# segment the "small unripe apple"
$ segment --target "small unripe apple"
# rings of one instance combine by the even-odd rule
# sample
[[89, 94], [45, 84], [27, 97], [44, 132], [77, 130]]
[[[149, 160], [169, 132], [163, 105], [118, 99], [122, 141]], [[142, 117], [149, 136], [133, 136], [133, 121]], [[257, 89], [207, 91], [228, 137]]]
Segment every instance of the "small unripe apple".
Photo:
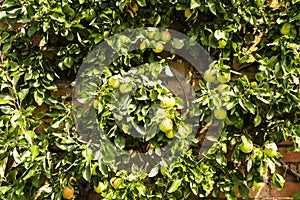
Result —
[[152, 50], [156, 53], [161, 53], [163, 51], [164, 47], [162, 43], [161, 42], [157, 42], [155, 45], [155, 48]]
[[204, 79], [208, 82], [214, 82], [216, 79], [216, 77], [213, 71], [211, 70], [206, 70], [204, 74]]
[[272, 157], [276, 156], [277, 154], [277, 149], [278, 149], [276, 144], [274, 143], [269, 143], [271, 144], [266, 144], [264, 150], [264, 152], [267, 156]]
[[161, 99], [160, 106], [163, 108], [169, 108], [169, 109], [174, 107], [176, 102], [175, 101], [174, 97], [164, 97]]
[[128, 82], [124, 83], [122, 83], [119, 88], [119, 89], [122, 94], [126, 94], [132, 91], [132, 85]]
[[171, 119], [167, 118], [166, 118], [164, 119], [163, 119], [161, 123], [160, 122], [159, 127], [161, 131], [166, 133], [167, 132], [172, 130], [173, 128], [173, 123]]
[[191, 17], [192, 14], [190, 8], [186, 8], [184, 14], [185, 17], [187, 18]]
[[227, 115], [227, 111], [225, 109], [221, 108], [222, 109], [215, 109], [213, 112], [213, 113], [216, 118], [220, 120], [224, 120], [225, 119]]
[[217, 77], [218, 82], [222, 83], [226, 83], [230, 81], [231, 77], [230, 73], [226, 73], [222, 74], [218, 74], [220, 75]]
[[172, 131], [174, 130], [170, 130], [170, 131], [165, 132], [165, 136], [169, 139], [173, 139], [175, 136], [174, 132]]
[[253, 148], [253, 144], [252, 141], [247, 139], [243, 136], [242, 135], [242, 140], [243, 142], [240, 146], [240, 150], [245, 153], [249, 153], [252, 152]]
[[99, 182], [98, 185], [99, 186], [94, 185], [94, 189], [96, 193], [100, 193], [104, 191], [107, 187], [103, 182]]
[[230, 90], [230, 86], [226, 84], [222, 83], [217, 86], [218, 93], [222, 94], [223, 92], [228, 91]]
[[218, 41], [218, 48], [224, 48], [226, 46], [227, 42], [226, 40], [222, 39]]
[[280, 30], [281, 34], [286, 35], [290, 33], [291, 26], [292, 25], [288, 23], [284, 23]]
[[109, 78], [108, 83], [108, 84], [114, 88], [118, 88], [120, 84], [120, 81], [118, 77], [117, 76], [113, 76]]

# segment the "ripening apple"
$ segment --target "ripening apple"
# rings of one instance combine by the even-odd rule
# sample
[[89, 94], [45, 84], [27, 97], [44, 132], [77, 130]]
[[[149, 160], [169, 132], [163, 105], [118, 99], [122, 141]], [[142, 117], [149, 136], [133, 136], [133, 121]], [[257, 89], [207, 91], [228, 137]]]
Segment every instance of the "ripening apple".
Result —
[[93, 107], [96, 109], [98, 109], [98, 106], [99, 102], [96, 98], [93, 103]]
[[116, 189], [119, 187], [122, 181], [122, 178], [116, 178], [113, 183], [113, 187]]
[[273, 142], [272, 143], [266, 144], [264, 149], [264, 153], [269, 157], [273, 157], [277, 155], [277, 149], [278, 149], [276, 144]]
[[64, 199], [72, 199], [74, 196], [74, 188], [72, 188], [67, 186], [65, 187], [64, 188], [62, 192], [62, 195]]
[[206, 70], [204, 74], [204, 79], [208, 82], [214, 82], [216, 79], [216, 77], [213, 71], [211, 70]]
[[120, 84], [120, 81], [118, 77], [117, 76], [113, 76], [109, 78], [108, 83], [108, 84], [114, 88], [118, 88]]
[[166, 118], [164, 119], [163, 119], [161, 123], [160, 122], [159, 127], [161, 131], [166, 133], [167, 132], [172, 130], [173, 128], [173, 123], [171, 119], [167, 118]]
[[171, 33], [170, 35], [169, 31], [165, 30], [167, 31], [163, 31], [161, 34], [161, 39], [165, 42], [169, 42], [171, 38]]

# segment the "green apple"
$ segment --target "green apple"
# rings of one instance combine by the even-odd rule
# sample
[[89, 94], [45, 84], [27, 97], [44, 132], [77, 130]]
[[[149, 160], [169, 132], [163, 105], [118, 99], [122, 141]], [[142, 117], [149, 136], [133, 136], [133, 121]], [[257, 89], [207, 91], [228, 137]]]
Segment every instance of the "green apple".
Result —
[[221, 83], [226, 83], [230, 81], [231, 77], [230, 73], [223, 73], [225, 74], [221, 73], [223, 74], [219, 74], [217, 78], [218, 82]]
[[222, 83], [217, 86], [218, 93], [222, 94], [223, 92], [228, 91], [230, 90], [230, 86], [226, 84]]
[[174, 132], [172, 131], [174, 130], [170, 130], [170, 131], [165, 132], [165, 136], [169, 139], [173, 139], [175, 136]]
[[264, 148], [264, 153], [269, 157], [273, 157], [277, 155], [277, 150], [278, 150], [277, 146], [273, 141], [272, 143], [266, 144]]
[[161, 53], [163, 51], [164, 47], [162, 43], [161, 42], [157, 42], [155, 45], [155, 48], [152, 50], [156, 53]]
[[253, 187], [256, 189], [258, 189], [264, 186], [265, 183], [263, 182], [258, 182], [254, 181], [253, 183]]
[[169, 31], [165, 30], [167, 31], [163, 31], [161, 34], [161, 37], [162, 41], [167, 42], [169, 42], [171, 38], [171, 33], [170, 35]]
[[160, 124], [159, 123], [159, 127], [161, 131], [166, 133], [167, 132], [172, 130], [173, 128], [173, 124], [172, 120], [168, 118], [164, 118]]
[[247, 143], [245, 144], [241, 144], [240, 146], [240, 150], [245, 153], [250, 153], [251, 152], [253, 148], [253, 144], [251, 143]]
[[110, 77], [108, 81], [108, 85], [112, 86], [114, 88], [118, 88], [120, 85], [120, 81], [118, 77], [117, 76], [113, 76], [111, 77]]
[[218, 48], [224, 48], [226, 46], [227, 42], [226, 40], [222, 39], [218, 41]]
[[221, 108], [222, 109], [215, 109], [213, 112], [213, 113], [216, 118], [220, 120], [224, 120], [225, 119], [227, 115], [227, 111], [225, 109]]
[[126, 94], [132, 91], [132, 85], [128, 82], [124, 83], [122, 83], [119, 88], [119, 89], [122, 94]]
[[253, 148], [254, 148], [253, 143], [252, 141], [248, 139], [243, 135], [241, 136], [242, 142], [242, 143], [239, 147], [241, 151], [245, 153], [249, 153], [252, 152]]
[[186, 8], [184, 14], [184, 15], [186, 18], [190, 18], [192, 14], [190, 8]]
[[103, 182], [99, 182], [97, 187], [95, 184], [94, 186], [94, 190], [96, 193], [100, 193], [104, 191], [107, 187]]
[[174, 97], [164, 97], [161, 99], [160, 106], [163, 108], [168, 108], [170, 109], [174, 107], [176, 102], [175, 101]]
[[208, 82], [214, 82], [216, 79], [216, 77], [213, 71], [211, 70], [206, 70], [204, 74], [204, 79]]
[[291, 26], [292, 25], [288, 23], [284, 23], [281, 28], [280, 30], [281, 34], [286, 35], [290, 33]]

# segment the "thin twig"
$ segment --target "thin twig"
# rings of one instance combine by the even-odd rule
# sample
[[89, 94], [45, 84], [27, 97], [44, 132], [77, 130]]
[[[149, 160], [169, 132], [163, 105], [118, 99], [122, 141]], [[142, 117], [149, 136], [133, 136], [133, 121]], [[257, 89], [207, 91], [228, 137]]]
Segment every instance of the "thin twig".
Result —
[[284, 161], [280, 160], [281, 166], [287, 171], [291, 174], [295, 176], [296, 177], [299, 182], [300, 180], [300, 173], [296, 172], [296, 171], [288, 167], [288, 166]]

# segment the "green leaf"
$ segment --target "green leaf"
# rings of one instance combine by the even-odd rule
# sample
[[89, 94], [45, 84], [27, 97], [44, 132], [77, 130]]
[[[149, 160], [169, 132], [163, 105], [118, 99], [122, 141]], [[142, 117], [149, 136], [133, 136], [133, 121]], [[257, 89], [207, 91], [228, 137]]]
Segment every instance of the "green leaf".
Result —
[[275, 187], [279, 190], [283, 189], [283, 188], [285, 181], [283, 177], [279, 174], [275, 172], [272, 176], [272, 181]]
[[92, 172], [91, 168], [91, 164], [89, 163], [88, 162], [85, 166], [83, 173], [82, 171], [83, 177], [84, 179], [88, 181], [90, 180], [91, 176], [91, 170]]
[[114, 140], [114, 143], [118, 148], [123, 149], [125, 146], [125, 138], [123, 136], [117, 135]]
[[254, 119], [254, 126], [256, 127], [261, 123], [262, 119], [262, 117], [257, 113], [256, 117]]
[[210, 1], [208, 2], [207, 3], [208, 7], [211, 12], [215, 15], [217, 15], [216, 12], [216, 7], [215, 2]]
[[182, 179], [177, 179], [173, 181], [171, 185], [167, 191], [168, 193], [172, 193], [176, 191], [181, 185], [182, 183]]
[[197, 8], [201, 6], [201, 2], [198, 0], [191, 0], [190, 4], [190, 8], [193, 9]]
[[144, 0], [137, 0], [137, 3], [142, 7], [146, 6], [146, 1]]
[[22, 102], [25, 98], [29, 91], [29, 88], [25, 88], [25, 89], [20, 90], [18, 95], [19, 97], [20, 103], [22, 103]]
[[240, 195], [244, 198], [242, 199], [248, 199], [248, 195], [249, 191], [248, 187], [245, 185], [243, 184], [239, 186], [239, 191]]
[[157, 165], [156, 167], [152, 168], [148, 175], [148, 177], [155, 177], [158, 173], [159, 170]]
[[221, 165], [226, 166], [227, 162], [227, 161], [224, 155], [220, 153], [219, 152], [216, 156], [216, 160], [219, 165]]
[[293, 200], [300, 200], [300, 192], [298, 192], [293, 196]]
[[27, 130], [25, 133], [25, 138], [30, 145], [33, 145], [34, 135], [35, 137], [35, 132], [31, 130]]
[[34, 98], [36, 103], [40, 106], [41, 106], [44, 101], [43, 95], [38, 92], [39, 91], [34, 91]]
[[30, 148], [30, 149], [32, 156], [32, 160], [34, 160], [39, 154], [39, 146], [35, 145]]

